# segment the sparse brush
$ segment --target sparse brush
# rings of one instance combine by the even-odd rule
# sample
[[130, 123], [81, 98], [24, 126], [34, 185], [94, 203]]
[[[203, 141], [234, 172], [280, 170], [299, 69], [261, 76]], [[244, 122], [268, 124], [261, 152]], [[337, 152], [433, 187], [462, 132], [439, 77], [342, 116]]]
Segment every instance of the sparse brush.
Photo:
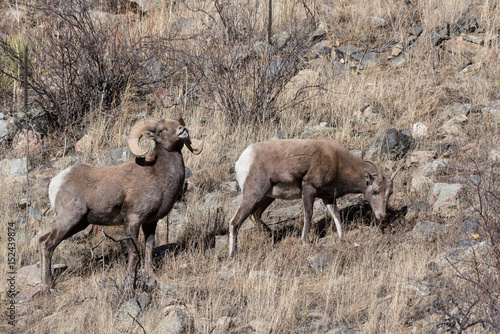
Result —
[[[115, 333], [121, 321], [117, 316], [121, 305], [145, 290], [153, 299], [131, 331], [151, 333], [172, 309], [182, 309], [188, 316], [187, 333], [216, 333], [221, 319], [231, 324], [218, 333], [334, 333], [347, 330], [358, 333], [494, 333], [499, 327], [498, 208], [498, 164], [488, 160], [489, 151], [498, 146], [499, 121], [494, 114], [500, 95], [499, 31], [500, 7], [495, 1], [382, 0], [376, 1], [273, 0], [272, 35], [290, 34], [284, 48], [267, 44], [268, 2], [252, 0], [230, 1], [162, 0], [146, 13], [121, 1], [28, 1], [26, 8], [13, 1], [0, 3], [0, 61], [0, 111], [8, 118], [20, 111], [20, 91], [12, 86], [19, 77], [20, 55], [27, 44], [30, 51], [30, 102], [38, 103], [50, 117], [51, 124], [33, 119], [30, 126], [49, 135], [53, 166], [39, 158], [28, 176], [0, 177], [0, 279], [2, 308], [8, 307], [8, 224], [17, 226], [16, 268], [38, 264], [38, 238], [52, 227], [56, 216], [49, 207], [47, 189], [50, 179], [65, 167], [55, 167], [61, 156], [79, 157], [80, 162], [102, 165], [109, 150], [126, 145], [125, 139], [133, 122], [144, 117], [170, 118], [182, 115], [190, 127], [195, 145], [205, 139], [204, 152], [196, 159], [185, 153], [185, 165], [192, 172], [173, 215], [159, 223], [153, 262], [159, 277], [156, 285], [148, 281], [131, 295], [122, 290], [127, 255], [124, 245], [107, 240], [89, 252], [102, 239], [101, 230], [117, 238], [124, 236], [122, 228], [98, 227], [88, 237], [63, 241], [53, 261], [69, 268], [56, 278], [56, 290], [16, 304], [18, 331], [29, 333]], [[313, 128], [312, 137], [333, 137], [349, 149], [365, 152], [380, 134], [393, 127], [410, 134], [416, 121], [428, 125], [428, 136], [416, 139], [415, 150], [425, 151], [451, 163], [434, 174], [435, 181], [463, 184], [465, 189], [455, 218], [444, 218], [432, 210], [431, 191], [412, 188], [412, 180], [428, 162], [409, 163], [394, 180], [394, 193], [389, 205], [395, 209], [421, 201], [430, 205], [410, 218], [399, 217], [386, 229], [367, 218], [346, 219], [346, 241], [340, 242], [332, 233], [330, 217], [321, 220], [322, 227], [310, 232], [311, 245], [302, 245], [299, 240], [302, 212], [281, 201], [268, 210], [298, 213], [287, 218], [265, 214], [261, 218], [276, 231], [273, 237], [259, 233], [248, 220], [243, 224], [240, 236], [239, 258], [226, 260], [228, 223], [239, 205], [231, 170], [239, 154], [251, 143], [279, 138], [299, 138]], [[432, 46], [431, 31], [451, 30], [452, 42], [465, 43], [454, 23], [463, 18], [476, 17], [481, 24], [476, 34], [485, 38], [482, 44], [468, 43], [466, 51], [448, 45]], [[440, 132], [441, 125], [452, 118], [445, 107], [470, 104], [458, 136], [451, 137]], [[365, 52], [376, 51], [382, 56], [378, 65], [367, 65], [335, 50], [349, 44]], [[317, 29], [324, 32], [322, 43], [333, 51], [310, 61], [312, 43], [309, 38]], [[425, 237], [418, 236], [413, 227], [427, 221], [445, 229]], [[75, 152], [73, 143], [85, 134], [92, 138], [87, 152]], [[395, 43], [400, 43], [405, 63], [395, 66], [391, 57]], [[340, 210], [357, 203], [357, 197], [348, 197], [338, 203]], [[476, 230], [465, 233], [459, 227], [470, 217]], [[373, 122], [359, 122], [367, 107], [372, 108]], [[18, 280], [19, 298], [33, 290]], [[422, 27], [421, 37], [410, 37], [409, 28]], [[2, 311], [0, 332], [11, 330]], [[12, 9], [20, 20], [5, 21]], [[472, 61], [470, 72], [458, 69]], [[336, 64], [345, 70], [338, 72], [329, 70]], [[10, 161], [10, 150], [1, 154]]]

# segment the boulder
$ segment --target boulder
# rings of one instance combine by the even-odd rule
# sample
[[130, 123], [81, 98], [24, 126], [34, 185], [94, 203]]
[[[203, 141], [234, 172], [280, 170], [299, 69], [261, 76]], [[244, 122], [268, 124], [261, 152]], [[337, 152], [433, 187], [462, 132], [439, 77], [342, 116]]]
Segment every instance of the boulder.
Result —
[[[0, 162], [0, 174], [6, 176], [11, 176], [15, 175], [24, 174], [28, 171], [27, 167], [26, 158], [16, 158], [14, 159], [5, 159], [1, 161]], [[31, 169], [31, 165], [29, 167], [30, 171]]]
[[188, 315], [182, 310], [178, 309], [173, 309], [175, 310], [170, 311], [166, 317], [161, 320], [151, 334], [182, 334], [187, 332], [190, 325], [190, 320]]
[[464, 190], [464, 185], [462, 184], [435, 183], [431, 192], [430, 197], [431, 197], [429, 202], [434, 204], [432, 205], [433, 213], [443, 217], [453, 217], [459, 214], [458, 210], [460, 203], [460, 193]]
[[413, 138], [402, 133], [394, 128], [389, 129], [374, 142], [366, 154], [364, 159], [370, 160], [374, 160], [387, 158], [391, 160], [395, 160], [404, 157], [410, 149], [413, 144]]
[[137, 298], [133, 298], [123, 303], [119, 308], [115, 316], [115, 325], [116, 323], [115, 329], [116, 333], [126, 333], [132, 330], [137, 325], [136, 320], [141, 315], [142, 311], [140, 304], [138, 302]]

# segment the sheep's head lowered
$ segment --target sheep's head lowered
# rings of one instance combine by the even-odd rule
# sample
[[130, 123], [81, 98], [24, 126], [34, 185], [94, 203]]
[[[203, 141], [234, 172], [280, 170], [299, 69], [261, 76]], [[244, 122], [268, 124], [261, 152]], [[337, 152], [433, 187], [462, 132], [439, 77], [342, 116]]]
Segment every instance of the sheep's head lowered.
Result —
[[[39, 239], [40, 247], [42, 281], [49, 288], [52, 284], [51, 261], [53, 252], [59, 243], [85, 228], [90, 224], [103, 225], [124, 225], [125, 234], [128, 238], [128, 265], [127, 272], [129, 276], [135, 276], [138, 263], [137, 243], [139, 231], [142, 227], [146, 244], [144, 269], [149, 276], [154, 275], [152, 264], [152, 253], [155, 240], [155, 232], [158, 221], [170, 212], [184, 185], [185, 168], [181, 151], [184, 145], [194, 154], [200, 154], [203, 144], [198, 149], [192, 146], [187, 127], [182, 119], [167, 119], [147, 118], [137, 122], [131, 129], [128, 139], [128, 144], [131, 152], [138, 157], [129, 160], [121, 165], [105, 167], [101, 166], [75, 165], [64, 170], [53, 178], [49, 186], [50, 201], [57, 215], [55, 227]], [[155, 144], [153, 148], [143, 148], [140, 144], [142, 138], [151, 139]]]
[[[374, 173], [371, 173], [365, 170], [366, 190], [365, 188], [364, 194], [365, 200], [369, 202], [373, 212], [377, 220], [385, 218], [387, 205], [393, 192], [393, 180], [400, 169], [399, 167], [395, 172], [389, 171], [388, 172], [378, 171]], [[373, 165], [370, 161], [369, 163]]]

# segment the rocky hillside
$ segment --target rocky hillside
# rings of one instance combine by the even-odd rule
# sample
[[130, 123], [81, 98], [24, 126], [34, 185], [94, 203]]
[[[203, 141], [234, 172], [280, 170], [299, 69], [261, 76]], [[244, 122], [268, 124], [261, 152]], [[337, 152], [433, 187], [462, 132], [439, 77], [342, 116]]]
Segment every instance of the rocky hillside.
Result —
[[[31, 0], [21, 4], [13, 0], [0, 4], [0, 165], [1, 278], [2, 332], [37, 333], [95, 332], [176, 333], [490, 333], [500, 331], [500, 183], [500, 6], [494, 1], [307, 1], [272, 1], [272, 19], [270, 25], [268, 1], [91, 1], [47, 2]], [[141, 270], [135, 291], [125, 284], [126, 245], [115, 241], [125, 236], [121, 227], [92, 226], [60, 244], [54, 254], [55, 287], [46, 293], [40, 283], [38, 238], [51, 229], [56, 219], [47, 196], [49, 181], [61, 170], [78, 163], [106, 166], [118, 165], [131, 158], [125, 139], [134, 122], [147, 116], [166, 118], [182, 115], [196, 143], [204, 139], [206, 147], [200, 156], [184, 155], [186, 170], [185, 191], [168, 216], [159, 223], [154, 254], [157, 279], [148, 279]], [[301, 245], [302, 207], [301, 201], [275, 201], [262, 217], [273, 230], [273, 237], [259, 233], [250, 220], [242, 226], [238, 258], [228, 259], [228, 223], [234, 214], [241, 194], [231, 169], [242, 150], [252, 142], [282, 138], [335, 138], [357, 155], [388, 168], [403, 167], [395, 180], [388, 218], [377, 223], [360, 195], [347, 195], [338, 202], [347, 237], [340, 242], [323, 202], [315, 201], [311, 245]]]

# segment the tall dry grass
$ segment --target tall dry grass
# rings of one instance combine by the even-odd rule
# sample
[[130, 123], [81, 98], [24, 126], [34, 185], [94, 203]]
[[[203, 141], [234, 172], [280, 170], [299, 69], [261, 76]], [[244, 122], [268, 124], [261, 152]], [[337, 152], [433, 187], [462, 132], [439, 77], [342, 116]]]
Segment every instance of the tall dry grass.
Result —
[[[431, 125], [431, 139], [418, 143], [420, 149], [433, 149], [438, 138], [435, 129], [440, 125], [442, 108], [454, 102], [469, 99], [474, 104], [483, 104], [499, 96], [500, 64], [489, 62], [484, 47], [474, 59], [485, 64], [473, 72], [459, 73], [455, 70], [467, 60], [461, 56], [432, 47], [426, 40], [429, 31], [455, 21], [464, 14], [477, 17], [487, 38], [497, 36], [500, 23], [500, 6], [494, 1], [446, 1], [428, 0], [403, 2], [395, 0], [377, 1], [292, 1], [274, 0], [273, 31], [286, 30], [297, 22], [310, 22], [309, 10], [315, 14], [314, 21], [327, 23], [329, 38], [346, 43], [360, 44], [364, 36], [403, 39], [408, 28], [417, 25], [425, 30], [416, 47], [407, 51], [410, 56], [402, 68], [384, 64], [335, 76], [322, 75], [311, 80], [323, 82], [323, 91], [298, 106], [282, 111], [278, 120], [242, 124], [229, 122], [227, 114], [215, 107], [210, 99], [188, 100], [168, 108], [152, 103], [138, 103], [132, 89], [126, 90], [112, 118], [104, 117], [108, 110], [96, 107], [85, 120], [85, 129], [92, 139], [91, 153], [80, 157], [84, 163], [101, 164], [103, 155], [110, 149], [124, 145], [128, 130], [136, 115], [167, 117], [183, 115], [195, 140], [205, 139], [205, 150], [199, 157], [185, 153], [186, 166], [192, 170], [189, 193], [185, 200], [187, 229], [181, 237], [189, 247], [177, 253], [169, 252], [158, 261], [159, 282], [172, 285], [172, 297], [196, 320], [189, 332], [203, 332], [199, 318], [213, 326], [221, 316], [233, 316], [237, 330], [250, 332], [248, 325], [262, 333], [323, 333], [335, 328], [348, 328], [357, 333], [423, 333], [429, 330], [422, 325], [424, 319], [435, 320], [434, 305], [426, 298], [414, 294], [407, 286], [427, 278], [427, 263], [448, 247], [445, 239], [426, 240], [414, 239], [408, 232], [415, 222], [400, 226], [392, 233], [384, 233], [376, 226], [347, 226], [346, 241], [341, 242], [331, 233], [309, 245], [302, 245], [294, 233], [277, 243], [251, 229], [242, 232], [239, 257], [233, 260], [222, 260], [201, 248], [200, 234], [215, 228], [223, 229], [234, 213], [234, 194], [224, 192], [224, 183], [234, 179], [229, 171], [244, 148], [251, 143], [280, 136], [290, 139], [299, 135], [307, 125], [325, 122], [333, 129], [324, 135], [338, 140], [351, 149], [366, 150], [376, 137], [389, 127], [408, 128], [415, 122], [424, 122]], [[29, 333], [114, 333], [117, 325], [115, 314], [120, 304], [128, 298], [119, 288], [124, 272], [126, 257], [123, 246], [106, 241], [95, 251], [98, 259], [90, 260], [89, 249], [102, 237], [97, 231], [87, 240], [79, 242], [67, 240], [55, 251], [55, 262], [69, 264], [68, 270], [60, 276], [54, 293], [37, 297], [18, 309], [24, 321], [18, 331]], [[184, 16], [197, 24], [195, 30], [203, 30], [208, 25], [222, 25], [212, 1], [176, 1], [164, 0], [156, 10], [143, 17], [133, 14], [124, 17], [123, 23], [131, 34], [165, 36], [171, 32], [173, 22]], [[19, 206], [22, 198], [29, 196], [33, 206], [46, 210], [49, 203], [44, 193], [54, 170], [43, 170], [38, 167], [30, 175], [30, 189], [23, 176], [15, 183], [4, 180], [0, 183], [0, 262], [6, 264], [6, 239], [8, 223], [24, 216], [24, 209]], [[43, 220], [22, 225], [27, 237], [17, 243], [17, 267], [36, 263], [38, 259], [37, 238], [50, 229], [54, 221], [54, 215], [50, 210]], [[498, 134], [498, 123], [486, 123], [481, 119], [471, 119], [466, 126], [467, 142], [478, 142], [477, 154], [484, 156], [488, 151], [491, 137]], [[251, 20], [258, 31], [265, 31], [267, 9], [263, 1], [238, 1], [240, 10], [236, 21]], [[395, 181], [395, 194], [390, 205], [397, 208], [418, 200], [427, 200], [427, 194], [416, 192], [403, 182], [411, 177], [412, 169], [403, 172]], [[368, 132], [361, 132], [352, 120], [367, 98], [376, 101], [380, 108], [381, 120]], [[165, 313], [161, 293], [153, 292], [153, 303], [140, 321], [146, 333], [152, 332]], [[222, 192], [217, 204], [223, 209], [219, 213], [202, 211], [207, 193]], [[318, 252], [329, 258], [330, 264], [320, 271], [313, 270], [308, 261]], [[187, 71], [170, 88], [176, 97], [193, 79]], [[37, 34], [36, 27], [26, 25], [20, 19], [10, 27], [21, 34]], [[164, 220], [158, 227], [157, 246], [167, 243], [167, 228]], [[387, 27], [374, 29], [370, 23], [373, 15], [388, 21]], [[290, 203], [276, 202], [269, 210], [284, 207]], [[477, 325], [467, 333], [488, 332]], [[0, 276], [2, 283], [7, 280], [7, 270], [1, 269]], [[17, 4], [9, 1], [2, 9], [15, 8]], [[193, 55], [198, 51], [194, 42], [188, 46]], [[290, 224], [300, 226], [302, 218], [298, 217]], [[436, 218], [429, 214], [419, 219], [432, 220]], [[353, 198], [341, 201], [341, 206], [347, 205]], [[240, 90], [250, 93], [245, 85]], [[108, 232], [120, 234], [120, 229]]]

